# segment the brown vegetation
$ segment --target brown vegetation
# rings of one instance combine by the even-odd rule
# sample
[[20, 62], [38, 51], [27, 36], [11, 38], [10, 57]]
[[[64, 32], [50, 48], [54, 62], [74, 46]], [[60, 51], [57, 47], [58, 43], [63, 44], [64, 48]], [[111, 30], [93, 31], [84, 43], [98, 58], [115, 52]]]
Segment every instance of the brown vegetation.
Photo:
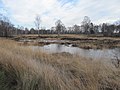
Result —
[[74, 56], [67, 54], [68, 55], [54, 54], [47, 54], [38, 50], [39, 51], [35, 51], [28, 47], [20, 46], [15, 42], [10, 40], [0, 39], [0, 90], [119, 90], [120, 86], [120, 68], [116, 68], [112, 63], [108, 62], [107, 63], [99, 60], [95, 60], [97, 61], [86, 59], [78, 56], [72, 55]]
[[[12, 38], [17, 41], [18, 41], [26, 39], [28, 40], [32, 40], [33, 42], [26, 41], [24, 42], [20, 42], [25, 45], [25, 44], [28, 45], [41, 45], [39, 46], [43, 45], [55, 43], [60, 44], [72, 44], [74, 46], [87, 49], [93, 48], [95, 49], [110, 48], [120, 47], [120, 38], [106, 37], [99, 36], [95, 36], [79, 35], [72, 35], [64, 34], [58, 37], [57, 36], [56, 34], [51, 35], [52, 34], [48, 35], [42, 35], [38, 37], [37, 35], [27, 35], [19, 36]], [[59, 42], [51, 42], [53, 41], [49, 42], [37, 42], [39, 41], [36, 41], [41, 39], [50, 40], [62, 40]]]

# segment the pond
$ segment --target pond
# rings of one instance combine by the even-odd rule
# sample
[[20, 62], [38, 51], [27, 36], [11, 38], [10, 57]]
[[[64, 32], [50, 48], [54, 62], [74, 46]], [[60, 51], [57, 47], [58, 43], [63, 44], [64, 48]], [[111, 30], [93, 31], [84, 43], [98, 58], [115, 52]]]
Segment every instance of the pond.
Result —
[[80, 55], [80, 56], [94, 59], [112, 59], [115, 57], [113, 56], [117, 56], [120, 57], [120, 48], [108, 49], [84, 49], [76, 47], [71, 46], [73, 45], [68, 45], [54, 44], [48, 44], [50, 45], [38, 46], [33, 46], [34, 51], [35, 49], [39, 49], [45, 52], [50, 53], [59, 53], [66, 52], [71, 54]]

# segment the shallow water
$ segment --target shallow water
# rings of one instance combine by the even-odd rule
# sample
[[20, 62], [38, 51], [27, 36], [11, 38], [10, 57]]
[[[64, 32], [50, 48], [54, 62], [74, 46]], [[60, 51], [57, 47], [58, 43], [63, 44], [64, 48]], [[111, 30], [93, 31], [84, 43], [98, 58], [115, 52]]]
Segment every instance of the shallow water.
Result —
[[50, 45], [38, 46], [33, 46], [34, 49], [39, 49], [45, 52], [52, 53], [58, 53], [67, 52], [71, 54], [75, 54], [79, 55], [83, 57], [87, 57], [93, 59], [113, 59], [114, 57], [115, 56], [120, 57], [120, 48], [110, 49], [102, 49], [104, 50], [98, 49], [84, 49], [76, 47], [74, 47], [71, 45], [65, 46], [67, 45], [53, 44], [48, 44]]

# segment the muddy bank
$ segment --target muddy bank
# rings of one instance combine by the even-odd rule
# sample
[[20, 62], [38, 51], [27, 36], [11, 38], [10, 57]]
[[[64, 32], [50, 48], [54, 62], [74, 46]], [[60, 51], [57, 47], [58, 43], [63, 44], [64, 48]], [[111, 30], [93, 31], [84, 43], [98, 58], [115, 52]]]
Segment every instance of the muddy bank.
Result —
[[19, 44], [24, 45], [32, 45], [41, 46], [51, 44], [59, 44], [70, 45], [70, 44], [74, 47], [78, 47], [86, 49], [93, 49], [91, 48], [96, 49], [111, 48], [116, 48], [116, 47], [120, 48], [120, 38], [109, 38], [101, 37], [103, 38], [93, 37], [76, 37], [66, 36], [62, 36], [58, 37], [54, 35], [53, 36], [49, 35], [51, 36], [44, 35], [46, 36], [24, 36], [14, 37], [13, 40], [18, 41]]

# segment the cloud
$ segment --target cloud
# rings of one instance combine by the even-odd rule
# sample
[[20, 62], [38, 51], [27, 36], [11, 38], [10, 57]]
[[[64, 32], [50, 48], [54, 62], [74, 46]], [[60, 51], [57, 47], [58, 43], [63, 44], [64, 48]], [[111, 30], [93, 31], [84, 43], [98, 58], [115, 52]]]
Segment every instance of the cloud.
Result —
[[84, 16], [89, 16], [94, 23], [99, 23], [97, 24], [104, 22], [111, 22], [115, 20], [119, 19], [120, 13], [120, 1], [118, 0], [11, 0], [2, 0], [3, 3], [5, 8], [7, 8], [7, 9], [10, 13], [11, 21], [12, 19], [15, 25], [16, 23], [24, 26], [33, 27], [34, 25], [34, 19], [37, 13], [38, 14], [39, 14], [42, 20], [41, 24], [43, 25], [41, 26], [45, 26], [48, 28], [52, 27], [57, 19], [61, 19], [63, 23], [67, 26], [71, 26], [74, 24], [81, 24], [82, 21]]

